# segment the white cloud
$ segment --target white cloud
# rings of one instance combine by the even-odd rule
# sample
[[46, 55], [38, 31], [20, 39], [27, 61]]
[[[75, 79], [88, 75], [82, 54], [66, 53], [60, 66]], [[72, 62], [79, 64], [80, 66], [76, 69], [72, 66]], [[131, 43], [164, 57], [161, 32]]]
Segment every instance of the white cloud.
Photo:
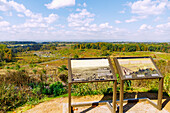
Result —
[[12, 12], [9, 12], [8, 16], [12, 16], [13, 15]]
[[68, 6], [74, 6], [75, 4], [75, 0], [53, 0], [51, 3], [47, 4], [44, 5], [49, 9], [57, 9]]
[[[170, 22], [167, 23], [161, 24], [160, 24], [156, 26], [155, 30], [155, 34], [159, 35], [158, 36], [162, 35], [166, 35], [165, 39], [166, 38], [168, 38], [167, 42], [169, 40], [170, 42], [169, 38], [170, 40], [169, 35], [170, 37], [170, 31], [169, 33], [170, 29]], [[165, 38], [161, 36], [160, 38], [162, 41], [162, 38]]]
[[157, 17], [153, 20], [156, 22], [160, 20], [162, 18], [158, 17]]
[[147, 16], [141, 15], [139, 16], [132, 16], [131, 19], [128, 19], [124, 21], [127, 23], [129, 23], [138, 21], [138, 20], [147, 18]]
[[[9, 2], [5, 0], [1, 0], [0, 3], [0, 10], [3, 11], [15, 10], [15, 11], [25, 14], [25, 16], [33, 18], [39, 18], [40, 16], [40, 14], [35, 14], [29, 10], [25, 8], [26, 7], [22, 4], [20, 4], [14, 1], [9, 1]], [[9, 17], [12, 13], [11, 11], [9, 14]]]
[[0, 10], [3, 11], [7, 11], [13, 9], [17, 11], [18, 12], [22, 12], [26, 10], [25, 6], [22, 4], [18, 4], [17, 2], [13, 1], [1, 0], [0, 3]]
[[65, 26], [60, 24], [54, 26], [57, 26], [55, 27], [65, 28]]
[[25, 23], [23, 24], [21, 24], [15, 27], [20, 28], [44, 28], [49, 27], [49, 24], [53, 23], [59, 18], [57, 14], [52, 14], [54, 13], [48, 15], [50, 16], [47, 17], [42, 17], [42, 15], [36, 15], [38, 16], [30, 19], [27, 19]]
[[0, 11], [8, 11], [9, 10], [11, 6], [8, 4], [6, 0], [1, 0], [0, 3]]
[[81, 9], [77, 8], [76, 11], [81, 11]]
[[122, 14], [126, 12], [123, 10], [118, 13], [122, 13]]
[[22, 12], [26, 10], [25, 6], [22, 4], [18, 4], [18, 3], [13, 1], [9, 1], [8, 4], [12, 7], [18, 12]]
[[47, 27], [47, 25], [43, 23], [24, 23], [22, 27], [27, 28], [42, 28]]
[[109, 23], [102, 23], [104, 24], [100, 24], [99, 27], [102, 28], [114, 28], [111, 26], [109, 26]]
[[125, 20], [126, 23], [129, 23], [137, 21], [137, 19], [136, 18], [132, 18], [128, 20]]
[[46, 21], [46, 22], [50, 24], [56, 21], [59, 17], [57, 14], [50, 14], [49, 16], [44, 18]]
[[2, 18], [4, 17], [0, 16], [0, 20], [4, 19]]
[[170, 22], [167, 23], [163, 24], [161, 24], [157, 25], [156, 28], [161, 29], [170, 29]]
[[168, 9], [170, 9], [170, 2], [169, 0], [167, 5]]
[[81, 6], [80, 2], [79, 4], [76, 5], [80, 7], [81, 7]]
[[170, 21], [170, 17], [168, 17], [168, 21]]
[[95, 15], [89, 12], [85, 9], [82, 9], [80, 13], [77, 13], [73, 14], [75, 13], [70, 14], [68, 18], [67, 19], [69, 24], [67, 25], [70, 27], [78, 27], [82, 26], [87, 25], [93, 21], [94, 21], [94, 18], [93, 18]]
[[135, 14], [144, 15], [158, 15], [163, 13], [166, 8], [168, 4], [168, 1], [166, 0], [153, 0], [155, 1], [151, 0], [139, 0], [141, 1], [137, 1], [133, 3], [130, 2], [129, 5], [131, 8], [131, 12]]
[[0, 27], [5, 27], [10, 25], [10, 23], [6, 21], [0, 21]]
[[83, 4], [79, 4], [76, 6], [83, 7], [87, 7], [87, 4], [84, 2]]
[[153, 29], [153, 27], [149, 25], [148, 25], [145, 24], [141, 25], [139, 29], [142, 30], [148, 30]]
[[25, 16], [21, 14], [17, 14], [18, 17], [23, 17]]
[[111, 29], [114, 27], [110, 25], [109, 24], [108, 22], [99, 24], [99, 25], [93, 23], [94, 21], [94, 16], [96, 15], [89, 12], [85, 9], [83, 9], [78, 13], [74, 13], [70, 14], [68, 18], [67, 17], [68, 22], [68, 26], [72, 28], [77, 31], [88, 32], [88, 33], [93, 32], [99, 32], [97, 31], [103, 32], [109, 29]]
[[123, 23], [121, 21], [117, 20], [115, 20], [115, 23], [120, 24], [118, 23]]
[[82, 4], [84, 5], [82, 6], [87, 7], [87, 4], [85, 3]]

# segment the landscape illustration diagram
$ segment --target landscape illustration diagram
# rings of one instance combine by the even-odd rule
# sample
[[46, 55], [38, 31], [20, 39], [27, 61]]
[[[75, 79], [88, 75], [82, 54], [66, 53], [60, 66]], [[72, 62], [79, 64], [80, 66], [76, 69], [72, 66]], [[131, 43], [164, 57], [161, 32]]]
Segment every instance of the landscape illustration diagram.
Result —
[[120, 63], [121, 69], [123, 73], [124, 78], [138, 78], [145, 77], [143, 78], [151, 77], [155, 77], [155, 76], [159, 77], [159, 75], [156, 68], [152, 62], [150, 58], [140, 58], [142, 59], [138, 58], [140, 59], [119, 59], [118, 62]]

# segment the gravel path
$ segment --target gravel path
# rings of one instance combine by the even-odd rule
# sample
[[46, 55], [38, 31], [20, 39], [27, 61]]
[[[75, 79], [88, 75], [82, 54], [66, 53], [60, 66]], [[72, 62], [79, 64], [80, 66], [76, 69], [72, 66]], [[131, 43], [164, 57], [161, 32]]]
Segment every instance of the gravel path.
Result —
[[[60, 97], [62, 98], [57, 98], [50, 101], [44, 102], [37, 105], [33, 108], [25, 112], [26, 113], [67, 113], [68, 109], [67, 111], [68, 98], [66, 97]], [[124, 104], [124, 112], [131, 113], [170, 113], [170, 101], [166, 103], [166, 104], [162, 110], [160, 111], [158, 110], [146, 101], [145, 102], [135, 103]], [[83, 112], [92, 113], [111, 113], [107, 107], [106, 105], [99, 105], [101, 106], [94, 107], [94, 108], [90, 106], [82, 107], [77, 107], [74, 113], [85, 113]], [[77, 102], [97, 101], [101, 100], [103, 97], [103, 96], [96, 95], [94, 96], [88, 96], [76, 97], [72, 97], [72, 103]], [[165, 101], [165, 100], [166, 99], [162, 100]]]

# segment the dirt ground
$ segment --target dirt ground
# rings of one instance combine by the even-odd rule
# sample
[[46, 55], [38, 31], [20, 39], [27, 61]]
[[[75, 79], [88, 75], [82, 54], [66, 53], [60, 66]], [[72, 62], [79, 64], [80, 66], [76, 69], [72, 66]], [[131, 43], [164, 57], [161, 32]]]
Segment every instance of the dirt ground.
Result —
[[[28, 110], [24, 113], [67, 113], [68, 103], [68, 97], [60, 97], [62, 98], [58, 98], [45, 102], [41, 103], [37, 105], [33, 108], [29, 110]], [[124, 104], [124, 112], [131, 113], [170, 113], [170, 97], [163, 99], [163, 109], [160, 111], [158, 110], [146, 101], [138, 103], [132, 103]], [[96, 107], [89, 106], [81, 107], [76, 107], [74, 113], [85, 113], [83, 112], [92, 113], [111, 113], [107, 106], [105, 105], [100, 105]], [[73, 96], [72, 99], [72, 103], [81, 102], [96, 101], [107, 100], [111, 100], [111, 96], [95, 95], [91, 96], [83, 96], [79, 97]], [[155, 99], [151, 99], [155, 102], [158, 101]]]

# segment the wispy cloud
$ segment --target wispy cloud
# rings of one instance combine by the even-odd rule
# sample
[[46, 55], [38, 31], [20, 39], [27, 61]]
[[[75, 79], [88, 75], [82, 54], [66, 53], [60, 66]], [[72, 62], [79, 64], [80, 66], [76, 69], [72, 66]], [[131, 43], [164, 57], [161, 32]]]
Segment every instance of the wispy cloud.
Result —
[[139, 29], [142, 30], [149, 30], [154, 28], [150, 25], [142, 24]]
[[75, 0], [53, 0], [51, 3], [47, 4], [44, 5], [49, 9], [57, 9], [68, 6], [74, 6], [75, 4]]
[[123, 23], [121, 21], [117, 20], [115, 20], [115, 23], [120, 24], [118, 23]]

